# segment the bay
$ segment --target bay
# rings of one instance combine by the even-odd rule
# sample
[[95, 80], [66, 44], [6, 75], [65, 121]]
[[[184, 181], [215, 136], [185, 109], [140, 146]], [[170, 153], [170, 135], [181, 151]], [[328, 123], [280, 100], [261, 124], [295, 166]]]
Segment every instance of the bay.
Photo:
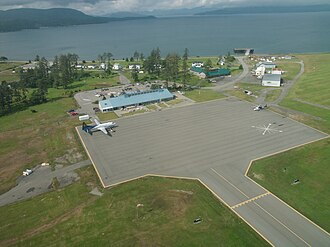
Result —
[[17, 32], [0, 33], [0, 56], [5, 56], [12, 60], [25, 60], [34, 59], [36, 55], [43, 56], [51, 60], [56, 55], [70, 52], [78, 54], [80, 59], [91, 60], [96, 59], [98, 54], [105, 52], [111, 52], [115, 58], [120, 59], [133, 56], [134, 51], [142, 52], [146, 57], [153, 48], [159, 47], [163, 56], [174, 52], [182, 54], [185, 47], [189, 49], [190, 55], [199, 56], [224, 55], [236, 48], [246, 47], [255, 49], [255, 53], [268, 54], [306, 53], [330, 52], [330, 12], [318, 12], [316, 13], [262, 14], [228, 15], [222, 16], [197, 16], [164, 18], [111, 22], [103, 24], [99, 24], [63, 27], [45, 28], [33, 30], [25, 30]]

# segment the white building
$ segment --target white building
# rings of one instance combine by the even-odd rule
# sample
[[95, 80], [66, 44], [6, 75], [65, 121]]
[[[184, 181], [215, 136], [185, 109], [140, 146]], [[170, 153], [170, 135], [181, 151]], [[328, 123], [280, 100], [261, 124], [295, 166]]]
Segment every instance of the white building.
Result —
[[122, 66], [120, 64], [116, 63], [115, 63], [112, 68], [114, 70], [121, 70], [122, 68]]
[[262, 79], [262, 86], [267, 86], [280, 87], [281, 85], [281, 75], [277, 74], [265, 74]]
[[105, 63], [101, 63], [100, 66], [101, 69], [106, 70], [107, 69], [107, 65]]
[[92, 64], [93, 65], [88, 65], [87, 68], [90, 69], [96, 69], [98, 67], [96, 65]]
[[195, 67], [200, 68], [204, 66], [203, 62], [199, 62], [197, 61], [192, 63], [192, 67]]
[[276, 64], [272, 62], [260, 62], [256, 64], [257, 69], [259, 67], [264, 67], [266, 69], [274, 69], [276, 68]]
[[257, 77], [262, 76], [260, 77], [264, 76], [265, 72], [265, 68], [266, 67], [261, 66], [257, 67], [257, 69], [255, 70], [255, 74]]
[[140, 70], [141, 69], [141, 65], [139, 64], [130, 64], [132, 65], [128, 65], [128, 69], [132, 70], [135, 69]]

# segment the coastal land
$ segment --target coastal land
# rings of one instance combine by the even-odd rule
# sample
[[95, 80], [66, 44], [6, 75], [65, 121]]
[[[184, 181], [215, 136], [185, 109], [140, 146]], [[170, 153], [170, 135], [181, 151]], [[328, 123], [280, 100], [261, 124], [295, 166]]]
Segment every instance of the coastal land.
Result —
[[[109, 190], [102, 187], [92, 165], [76, 171], [80, 179], [68, 186], [59, 186], [55, 179], [52, 183], [51, 192], [1, 207], [3, 212], [0, 221], [3, 226], [3, 233], [0, 240], [1, 246], [15, 245], [23, 241], [38, 246], [42, 246], [51, 240], [54, 244], [77, 245], [87, 243], [105, 245], [110, 243], [119, 246], [151, 244], [156, 245], [193, 245], [200, 242], [212, 245], [221, 242], [231, 246], [264, 246], [266, 242], [201, 184], [195, 181], [154, 177], [143, 178], [123, 184]], [[66, 166], [88, 159], [74, 127], [80, 124], [77, 118], [69, 116], [66, 111], [77, 108], [73, 95], [81, 91], [109, 88], [120, 85], [122, 75], [130, 81], [134, 81], [134, 76], [132, 72], [113, 73], [106, 75], [98, 71], [91, 71], [90, 76], [73, 82], [68, 88], [48, 88], [47, 102], [7, 115], [0, 117], [0, 164], [0, 191], [3, 193], [14, 186], [23, 169], [30, 168], [47, 160], [56, 171], [55, 164]], [[193, 102], [200, 102], [233, 97], [256, 104], [268, 104], [270, 110], [329, 134], [330, 130], [329, 98], [330, 90], [327, 81], [329, 74], [327, 66], [330, 62], [330, 54], [317, 54], [305, 55], [294, 55], [292, 59], [277, 61], [278, 67], [284, 71], [284, 85], [280, 88], [264, 88], [249, 72], [255, 62], [245, 57], [241, 66], [242, 56], [230, 64], [232, 71], [231, 77], [222, 77], [209, 80], [192, 76], [187, 83], [193, 90], [187, 90], [182, 97], [186, 97]], [[329, 189], [329, 170], [326, 166], [330, 161], [329, 147], [330, 143], [329, 138], [300, 147], [253, 162], [247, 175], [324, 229], [329, 232]], [[23, 63], [0, 63], [0, 77], [9, 82], [13, 82], [19, 79], [17, 73], [11, 73]], [[193, 57], [188, 59], [188, 65], [197, 60], [206, 63], [209, 59], [214, 66], [219, 61], [218, 57]], [[153, 111], [171, 109], [181, 105], [183, 100], [156, 106]], [[163, 81], [164, 79], [140, 73], [138, 82], [153, 81]], [[130, 62], [118, 60], [112, 62], [121, 64], [126, 69]], [[103, 120], [114, 120], [118, 116], [108, 115]], [[96, 188], [99, 192], [97, 196], [89, 193]], [[173, 83], [181, 84], [182, 76]], [[251, 91], [253, 95], [246, 95], [245, 90]], [[200, 223], [194, 225], [194, 220], [200, 219]], [[293, 181], [298, 179], [299, 183], [293, 185]]]

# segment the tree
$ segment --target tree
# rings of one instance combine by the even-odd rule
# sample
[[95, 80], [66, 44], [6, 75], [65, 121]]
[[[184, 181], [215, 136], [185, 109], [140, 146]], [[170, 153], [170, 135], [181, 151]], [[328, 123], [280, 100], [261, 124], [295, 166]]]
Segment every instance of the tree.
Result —
[[142, 53], [140, 53], [140, 61], [143, 61], [144, 59], [144, 54]]
[[205, 70], [206, 68], [206, 71], [210, 71], [213, 66], [211, 59], [207, 59], [206, 63], [204, 65]]
[[132, 79], [135, 81], [133, 82], [138, 82], [139, 81], [138, 74], [138, 70], [135, 66], [135, 69], [134, 67], [131, 73]]
[[134, 60], [137, 61], [139, 60], [140, 55], [136, 50], [133, 55]]
[[168, 54], [165, 59], [164, 68], [164, 73], [167, 81], [171, 81], [170, 80], [174, 81], [177, 79], [179, 72], [179, 63], [180, 57], [175, 53], [173, 54]]
[[0, 59], [1, 62], [4, 62], [8, 61], [8, 58], [4, 56], [1, 56]]
[[182, 80], [184, 88], [186, 87], [186, 84], [188, 80], [190, 75], [189, 73], [188, 58], [189, 54], [189, 50], [186, 48], [185, 47], [184, 53], [182, 59], [183, 59], [182, 66]]
[[144, 66], [146, 70], [147, 70], [149, 74], [155, 74], [158, 76], [160, 75], [161, 69], [161, 62], [160, 49], [158, 48], [152, 50], [150, 55], [148, 57], [144, 62]]

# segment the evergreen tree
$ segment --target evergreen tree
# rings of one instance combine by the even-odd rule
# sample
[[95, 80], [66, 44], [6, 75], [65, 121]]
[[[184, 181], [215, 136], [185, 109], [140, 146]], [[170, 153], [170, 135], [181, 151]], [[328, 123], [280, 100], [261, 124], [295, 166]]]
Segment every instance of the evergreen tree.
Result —
[[183, 59], [182, 66], [182, 80], [184, 89], [186, 88], [186, 84], [188, 80], [190, 75], [189, 72], [188, 60], [189, 52], [188, 48], [185, 48], [184, 53], [182, 59]]

